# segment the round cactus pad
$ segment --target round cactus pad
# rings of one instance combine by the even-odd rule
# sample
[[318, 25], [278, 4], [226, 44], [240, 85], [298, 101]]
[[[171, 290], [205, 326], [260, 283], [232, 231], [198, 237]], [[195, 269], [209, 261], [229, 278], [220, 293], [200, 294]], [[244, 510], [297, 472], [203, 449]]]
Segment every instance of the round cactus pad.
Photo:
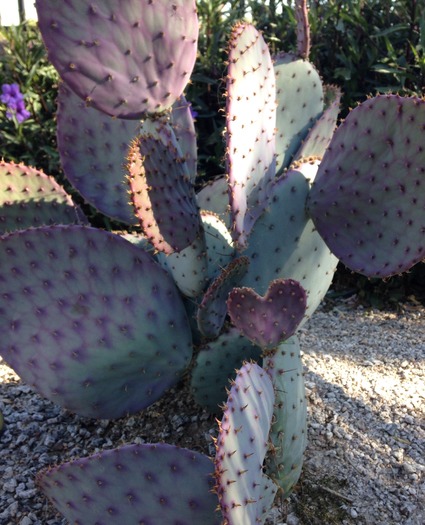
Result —
[[191, 357], [191, 333], [183, 304], [173, 281], [148, 253], [114, 234], [81, 226], [54, 226], [13, 233], [2, 238], [0, 244], [0, 329], [3, 334], [0, 343], [0, 353], [24, 381], [50, 400], [84, 416], [100, 418], [117, 418], [149, 406], [180, 378]]
[[64, 515], [69, 523], [89, 525], [115, 525], [119, 523], [127, 525], [220, 525], [220, 515], [216, 510], [218, 498], [211, 492], [214, 468], [213, 463], [208, 457], [196, 452], [166, 444], [143, 444], [126, 446], [116, 449], [104, 451], [91, 457], [76, 460], [45, 471], [38, 475], [37, 483], [59, 511]]
[[97, 0], [89, 2], [85, 0], [36, 0], [40, 30], [48, 51], [49, 58], [69, 87], [89, 105], [110, 115], [123, 118], [137, 119], [148, 113], [159, 112], [171, 107], [182, 93], [189, 79], [195, 62], [197, 49], [198, 25], [195, 0], [127, 0], [123, 3], [119, 0]]
[[425, 148], [423, 142], [425, 126], [425, 100], [417, 98], [404, 98], [394, 95], [383, 95], [367, 100], [352, 111], [336, 132], [321, 164], [309, 197], [308, 208], [317, 229], [333, 253], [349, 268], [370, 277], [386, 277], [403, 272], [425, 257]]

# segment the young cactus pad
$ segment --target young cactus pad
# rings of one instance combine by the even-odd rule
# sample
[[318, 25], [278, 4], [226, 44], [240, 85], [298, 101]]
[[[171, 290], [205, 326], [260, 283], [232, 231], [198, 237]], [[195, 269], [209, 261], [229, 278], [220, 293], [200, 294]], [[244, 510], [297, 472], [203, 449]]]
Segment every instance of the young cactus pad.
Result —
[[114, 234], [81, 226], [55, 226], [16, 232], [2, 237], [0, 244], [0, 329], [3, 334], [0, 343], [0, 353], [23, 380], [52, 401], [83, 416], [101, 418], [117, 418], [149, 406], [179, 379], [192, 355], [191, 332], [183, 304], [173, 281], [148, 253]]
[[70, 524], [81, 525], [142, 525], [219, 525], [221, 521], [217, 509], [217, 498], [212, 492], [214, 465], [208, 457], [196, 452], [166, 444], [127, 445], [118, 449], [108, 450], [87, 458], [80, 459], [43, 471], [38, 475], [37, 483], [59, 511], [64, 515]]
[[305, 315], [306, 305], [306, 293], [300, 284], [296, 281], [279, 279], [271, 282], [269, 287], [264, 297], [260, 296], [253, 290], [249, 288], [235, 288], [230, 292], [227, 303], [229, 315], [234, 325], [240, 330], [242, 334], [254, 343], [264, 349], [273, 349], [280, 343], [292, 336]]
[[138, 119], [148, 113], [160, 112], [171, 107], [180, 96], [189, 80], [195, 62], [197, 50], [198, 24], [195, 0], [127, 0], [123, 3], [119, 0], [88, 1], [84, 0], [36, 0], [40, 28], [48, 51], [49, 58], [66, 84], [89, 105], [110, 115], [123, 118]]
[[425, 100], [413, 97], [405, 98], [395, 95], [382, 95], [367, 100], [349, 113], [343, 124], [337, 129], [322, 161], [308, 200], [308, 210], [318, 231], [334, 254], [349, 268], [370, 277], [387, 277], [407, 270], [425, 257], [425, 148], [423, 142], [425, 126]]
[[263, 473], [263, 463], [268, 447], [268, 438], [273, 411], [273, 406], [275, 397], [271, 380], [265, 371], [255, 363], [245, 363], [238, 372], [230, 390], [220, 427], [216, 445], [217, 450], [215, 459], [216, 475], [216, 488], [225, 523], [231, 525], [262, 524], [273, 502], [278, 487]]

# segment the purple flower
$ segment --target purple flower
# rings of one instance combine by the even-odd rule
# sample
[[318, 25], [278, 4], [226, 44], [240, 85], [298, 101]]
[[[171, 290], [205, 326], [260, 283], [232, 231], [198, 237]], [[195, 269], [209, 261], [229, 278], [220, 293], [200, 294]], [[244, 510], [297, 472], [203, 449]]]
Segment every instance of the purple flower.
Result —
[[20, 90], [18, 84], [2, 84], [2, 94], [0, 97], [1, 102], [6, 105], [6, 117], [10, 119], [15, 117], [18, 122], [21, 123], [26, 120], [30, 117], [30, 113], [25, 107], [24, 97]]
[[191, 115], [193, 119], [196, 119], [197, 115], [198, 117], [198, 112], [192, 108], [192, 105], [189, 106], [191, 107], [189, 107]]

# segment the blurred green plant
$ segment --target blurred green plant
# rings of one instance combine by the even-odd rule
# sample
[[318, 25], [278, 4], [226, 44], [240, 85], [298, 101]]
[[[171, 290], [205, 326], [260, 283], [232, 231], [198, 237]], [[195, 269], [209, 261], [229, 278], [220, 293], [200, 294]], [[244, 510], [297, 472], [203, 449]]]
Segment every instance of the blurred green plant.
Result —
[[423, 0], [355, 0], [348, 2], [340, 0], [311, 0], [310, 5], [310, 16], [312, 40], [312, 59], [326, 81], [335, 83], [341, 86], [344, 96], [343, 101], [343, 117], [347, 112], [349, 107], [353, 107], [367, 95], [388, 92], [398, 92], [404, 95], [414, 94], [420, 96], [424, 95], [425, 73], [425, 13]]
[[0, 106], [0, 156], [6, 160], [25, 163], [43, 170], [48, 174], [59, 176], [59, 158], [56, 146], [56, 128], [54, 116], [56, 109], [56, 101], [58, 82], [58, 75], [53, 66], [48, 62], [40, 34], [35, 23], [27, 22], [21, 25], [0, 28], [0, 84], [17, 84], [24, 96], [25, 104], [31, 115], [28, 119], [21, 123], [14, 119], [6, 118], [7, 106]]

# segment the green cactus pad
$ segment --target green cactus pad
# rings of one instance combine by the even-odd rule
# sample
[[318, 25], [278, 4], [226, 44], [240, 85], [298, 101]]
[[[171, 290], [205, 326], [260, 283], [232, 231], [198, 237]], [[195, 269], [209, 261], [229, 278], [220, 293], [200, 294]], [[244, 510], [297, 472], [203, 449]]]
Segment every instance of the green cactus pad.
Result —
[[54, 179], [35, 169], [27, 167], [21, 164], [9, 163], [0, 160], [0, 234], [22, 229], [44, 225], [61, 224], [86, 223], [87, 221], [80, 209], [73, 203], [72, 199]]
[[197, 194], [197, 198], [198, 206], [203, 210], [213, 212], [226, 224], [227, 228], [230, 228], [231, 224], [229, 209], [229, 204], [228, 183], [226, 177], [218, 177], [213, 181], [204, 186]]
[[211, 413], [216, 413], [221, 405], [225, 402], [227, 395], [226, 389], [230, 380], [233, 380], [236, 374], [235, 370], [240, 368], [244, 361], [254, 360], [259, 362], [261, 354], [261, 349], [253, 344], [240, 334], [239, 330], [233, 327], [229, 327], [226, 331], [219, 335], [217, 339], [211, 341], [202, 348], [196, 357], [195, 366], [192, 373], [191, 382], [192, 389], [195, 401], [202, 406], [207, 408]]
[[119, 0], [96, 0], [89, 2], [85, 0], [36, 0], [40, 28], [50, 59], [64, 81], [89, 105], [110, 115], [123, 118], [138, 119], [148, 113], [160, 112], [170, 107], [181, 95], [189, 79], [196, 59], [198, 31], [196, 4], [194, 0], [176, 0], [171, 3], [167, 0], [126, 0], [125, 5]]
[[382, 95], [367, 100], [352, 111], [335, 133], [321, 164], [308, 201], [308, 209], [317, 229], [332, 251], [349, 268], [370, 277], [386, 277], [403, 272], [425, 257], [425, 149], [423, 145], [423, 137], [425, 126], [425, 100], [413, 97], [405, 98], [394, 95]]
[[113, 118], [85, 105], [83, 101], [65, 85], [61, 84], [59, 89], [57, 119], [57, 132], [58, 146], [63, 170], [66, 176], [73, 186], [79, 191], [86, 201], [107, 216], [128, 224], [137, 224], [133, 208], [129, 200], [125, 166], [129, 144], [138, 133], [140, 123]]
[[321, 79], [316, 69], [309, 62], [289, 53], [283, 53], [277, 57], [274, 66], [276, 79], [277, 101], [277, 114], [276, 153], [277, 153], [276, 170], [280, 173], [289, 166], [313, 124], [322, 113], [324, 105], [324, 94]]
[[278, 487], [263, 473], [263, 461], [268, 448], [268, 438], [273, 412], [273, 406], [275, 397], [271, 380], [265, 371], [255, 363], [245, 363], [238, 372], [230, 390], [220, 427], [216, 445], [215, 469], [216, 473], [216, 489], [225, 523], [238, 524], [262, 524], [273, 502]]
[[0, 354], [22, 378], [42, 395], [68, 409], [87, 417], [116, 418], [138, 411], [154, 402], [170, 387], [178, 381], [191, 358], [192, 348], [190, 328], [183, 304], [172, 280], [149, 254], [114, 234], [82, 226], [53, 226], [12, 233], [1, 238], [0, 247], [0, 330], [3, 335], [0, 342]]
[[120, 523], [124, 525], [196, 525], [219, 525], [221, 521], [217, 506], [217, 498], [211, 493], [214, 468], [213, 463], [208, 457], [196, 452], [166, 444], [126, 445], [120, 448], [105, 451], [87, 458], [80, 459], [45, 470], [37, 476], [37, 484], [55, 506], [65, 517], [69, 523], [89, 525], [116, 525]]
[[338, 262], [316, 230], [305, 210], [306, 201], [309, 191], [309, 183], [306, 177], [313, 178], [315, 167], [308, 164], [305, 168], [301, 165], [276, 181], [272, 191], [270, 201], [267, 210], [257, 222], [250, 237], [249, 247], [244, 253], [251, 261], [247, 274], [240, 285], [252, 288], [261, 295], [265, 294], [270, 281], [280, 278], [298, 280], [307, 293], [307, 309], [303, 323], [311, 316], [325, 295], [332, 281]]
[[200, 304], [197, 315], [197, 320], [199, 329], [203, 335], [209, 338], [213, 338], [218, 336], [224, 323], [227, 312], [226, 302], [228, 295], [233, 288], [239, 284], [242, 278], [246, 273], [249, 266], [249, 258], [242, 256], [234, 260], [226, 266], [215, 280], [214, 280], [206, 291]]
[[235, 252], [234, 244], [231, 235], [224, 222], [214, 213], [201, 210], [201, 218], [205, 234], [208, 262], [208, 275], [209, 279], [215, 279], [223, 267], [224, 267], [233, 259]]
[[273, 349], [279, 344], [293, 335], [304, 317], [306, 308], [306, 294], [303, 288], [297, 281], [279, 279], [271, 282], [263, 298], [250, 288], [234, 288], [228, 296], [227, 305], [229, 315], [233, 323], [245, 337], [263, 349]]
[[191, 245], [179, 252], [175, 252], [168, 255], [161, 253], [157, 254], [158, 261], [172, 276], [178, 288], [185, 296], [194, 298], [201, 294], [208, 282], [208, 265], [207, 252], [205, 244], [205, 237], [203, 231], [200, 231], [198, 237], [193, 241]]
[[283, 498], [287, 498], [300, 477], [307, 440], [307, 405], [305, 397], [305, 390], [303, 372], [303, 367], [300, 354], [300, 346], [297, 336], [293, 337], [281, 344], [276, 352], [264, 359], [263, 367], [271, 377], [276, 395], [272, 425], [270, 435], [271, 444], [270, 451], [266, 459], [266, 474], [279, 485]]
[[143, 134], [130, 147], [127, 169], [129, 174], [128, 178], [134, 211], [146, 236], [158, 251], [168, 254], [181, 251], [189, 246], [200, 236], [201, 228], [201, 223], [194, 190], [189, 176], [188, 169], [183, 158], [172, 137], [167, 140], [165, 135], [158, 137], [152, 134]]
[[172, 108], [171, 119], [171, 123], [182, 153], [187, 165], [190, 179], [194, 181], [197, 175], [197, 147], [196, 132], [194, 122], [191, 111], [191, 104], [187, 102], [184, 96], [181, 96], [174, 104]]
[[307, 157], [321, 157], [325, 154], [337, 125], [337, 121], [340, 107], [341, 91], [333, 86], [328, 86], [327, 88], [329, 95], [332, 99], [327, 107], [322, 114], [313, 125], [300, 148], [294, 156], [295, 161]]
[[229, 47], [229, 60], [227, 83], [226, 124], [226, 162], [229, 179], [229, 195], [233, 225], [232, 232], [235, 242], [241, 246], [246, 246], [247, 237], [255, 221], [264, 209], [267, 201], [267, 185], [275, 177], [275, 130], [276, 124], [275, 81], [272, 61], [268, 49], [261, 34], [250, 24], [238, 23], [232, 31]]

